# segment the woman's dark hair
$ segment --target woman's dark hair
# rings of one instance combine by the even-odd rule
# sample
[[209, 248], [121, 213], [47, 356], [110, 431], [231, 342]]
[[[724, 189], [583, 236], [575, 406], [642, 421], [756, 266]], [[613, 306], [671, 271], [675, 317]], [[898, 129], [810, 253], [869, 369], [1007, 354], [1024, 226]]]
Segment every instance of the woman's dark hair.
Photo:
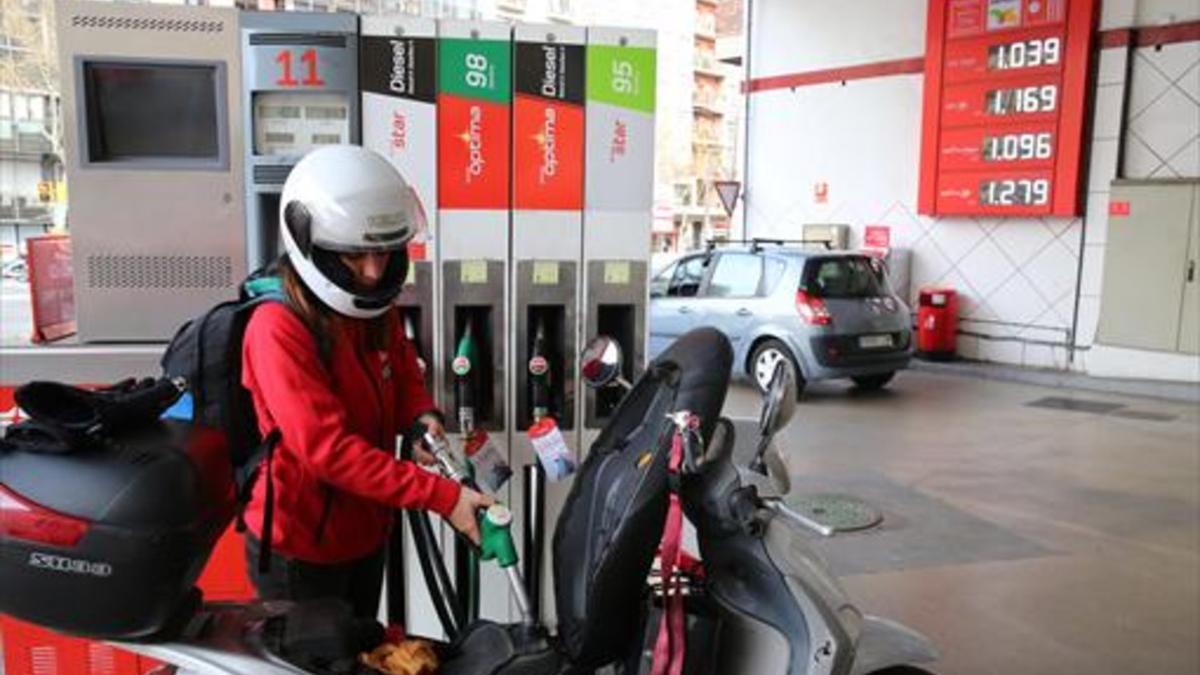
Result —
[[[355, 321], [340, 315], [331, 309], [310, 290], [285, 254], [279, 258], [277, 268], [288, 303], [305, 324], [313, 335], [322, 361], [328, 363], [331, 357], [336, 328], [341, 321]], [[387, 349], [392, 331], [396, 330], [393, 312], [387, 312], [379, 317], [367, 320], [367, 345], [370, 349], [382, 351]]]

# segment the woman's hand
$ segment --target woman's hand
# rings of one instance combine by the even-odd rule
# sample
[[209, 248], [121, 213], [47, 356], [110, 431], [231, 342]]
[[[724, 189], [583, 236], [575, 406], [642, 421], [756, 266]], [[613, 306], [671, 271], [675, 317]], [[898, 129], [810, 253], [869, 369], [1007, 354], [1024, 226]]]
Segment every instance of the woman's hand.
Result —
[[[423, 438], [413, 444], [413, 459], [422, 465], [429, 466], [434, 464], [436, 460], [431, 451], [427, 446]], [[431, 414], [427, 414], [422, 416], [417, 420], [426, 427], [426, 432], [436, 438], [442, 438], [445, 434], [444, 428], [440, 420], [436, 415]]]
[[447, 519], [453, 527], [465, 536], [477, 546], [480, 542], [480, 536], [477, 517], [478, 510], [492, 505], [495, 500], [490, 496], [478, 492], [464, 486], [461, 491], [457, 502]]

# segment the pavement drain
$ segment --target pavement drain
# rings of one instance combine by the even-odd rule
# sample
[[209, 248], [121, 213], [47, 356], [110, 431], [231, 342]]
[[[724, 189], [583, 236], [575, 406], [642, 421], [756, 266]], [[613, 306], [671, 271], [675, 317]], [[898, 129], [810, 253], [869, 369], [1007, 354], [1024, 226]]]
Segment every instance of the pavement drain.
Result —
[[1108, 414], [1126, 406], [1121, 404], [1085, 399], [1058, 397], [1046, 397], [1025, 404], [1032, 407], [1098, 414]]
[[882, 512], [858, 498], [841, 494], [811, 494], [807, 495], [792, 495], [786, 499], [787, 507], [821, 524], [840, 532], [865, 530], [874, 527], [882, 522], [883, 518]]

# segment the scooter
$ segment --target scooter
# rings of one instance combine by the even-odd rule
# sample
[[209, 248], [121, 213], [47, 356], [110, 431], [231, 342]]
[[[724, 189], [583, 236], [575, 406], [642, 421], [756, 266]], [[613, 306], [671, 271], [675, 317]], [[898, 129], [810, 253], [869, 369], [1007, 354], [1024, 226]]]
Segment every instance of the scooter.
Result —
[[[721, 418], [707, 444], [688, 431], [679, 411], [671, 417], [683, 436], [680, 489], [684, 512], [696, 529], [704, 578], [683, 580], [683, 587], [701, 592], [716, 605], [716, 628], [705, 637], [709, 649], [688, 649], [684, 673], [828, 674], [879, 675], [886, 673], [927, 673], [914, 666], [937, 661], [938, 652], [926, 637], [896, 622], [862, 613], [853, 603], [804, 532], [833, 537], [833, 530], [789, 508], [783, 498], [791, 491], [789, 473], [775, 436], [793, 419], [797, 399], [794, 372], [782, 362], [775, 369], [757, 420]], [[621, 355], [619, 344], [602, 336], [589, 345], [583, 361], [586, 380], [591, 387], [631, 386], [620, 379]]]
[[[722, 419], [733, 351], [720, 331], [701, 327], [681, 337], [652, 362], [627, 392], [580, 467], [559, 519], [553, 543], [553, 566], [558, 626], [554, 636], [530, 614], [514, 625], [480, 621], [448, 631], [452, 641], [437, 646], [444, 675], [528, 675], [605, 672], [640, 673], [660, 670], [661, 664], [649, 664], [643, 646], [657, 634], [649, 618], [656, 604], [670, 605], [687, 591], [686, 626], [677, 633], [687, 640], [686, 658], [661, 671], [689, 674], [748, 673], [755, 675], [880, 675], [938, 659], [930, 640], [896, 623], [862, 614], [853, 604], [804, 536], [813, 525], [788, 510], [781, 499], [789, 490], [788, 473], [773, 437], [790, 421], [794, 408], [794, 380], [786, 370], [777, 370], [758, 421]], [[185, 626], [165, 637], [114, 643], [123, 648], [175, 665], [187, 673], [293, 675], [307, 672], [279, 652], [276, 639], [298, 607], [295, 603], [259, 602], [244, 604], [207, 603], [188, 617]], [[680, 584], [664, 563], [663, 596], [657, 600], [647, 582], [663, 536], [672, 493], [696, 528], [704, 571]], [[585, 351], [581, 365], [585, 379], [596, 388], [620, 382], [621, 356], [617, 342], [599, 337]], [[490, 553], [506, 566], [519, 607], [523, 588], [510, 538], [508, 550]], [[500, 511], [494, 520], [483, 514], [485, 532], [503, 532], [508, 521]], [[420, 552], [434, 566], [444, 563], [434, 545]]]

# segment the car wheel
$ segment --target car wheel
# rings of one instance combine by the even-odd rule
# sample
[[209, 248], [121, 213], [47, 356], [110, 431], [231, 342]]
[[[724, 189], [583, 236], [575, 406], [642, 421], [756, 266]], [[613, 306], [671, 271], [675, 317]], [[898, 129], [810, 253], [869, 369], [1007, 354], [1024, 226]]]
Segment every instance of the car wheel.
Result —
[[765, 392], [777, 364], [782, 360], [791, 366], [796, 385], [797, 397], [804, 390], [805, 380], [795, 360], [790, 351], [784, 343], [775, 339], [768, 339], [757, 345], [751, 356], [749, 366], [749, 375], [759, 390]]
[[895, 376], [895, 371], [876, 375], [853, 377], [852, 379], [859, 390], [869, 391], [875, 391], [884, 388]]

